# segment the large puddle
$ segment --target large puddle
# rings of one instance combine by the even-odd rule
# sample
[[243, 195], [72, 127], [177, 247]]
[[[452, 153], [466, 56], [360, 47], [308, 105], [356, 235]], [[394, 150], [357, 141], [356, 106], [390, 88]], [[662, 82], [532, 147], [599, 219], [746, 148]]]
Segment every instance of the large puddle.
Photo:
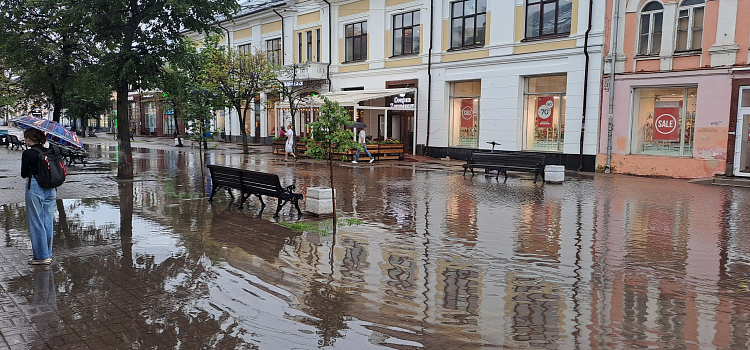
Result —
[[[750, 218], [750, 190], [695, 185], [676, 180], [597, 176], [569, 177], [563, 185], [535, 184], [528, 178], [509, 178], [505, 183], [490, 176], [463, 177], [460, 173], [422, 169], [417, 165], [350, 165], [336, 167], [336, 184], [342, 216], [363, 220], [361, 225], [340, 227], [336, 236], [292, 231], [276, 223], [297, 221], [297, 214], [287, 206], [279, 219], [273, 218], [274, 199], [264, 212], [255, 198], [240, 212], [222, 192], [211, 204], [199, 195], [211, 189], [202, 185], [198, 158], [193, 154], [148, 150], [134, 153], [138, 181], [119, 184], [119, 197], [58, 201], [54, 264], [49, 271], [31, 268], [28, 275], [1, 283], [20, 305], [53, 305], [32, 322], [54, 322], [40, 337], [50, 345], [72, 333], [107, 338], [115, 348], [336, 349], [484, 349], [511, 348], [572, 349], [695, 348], [750, 349]], [[207, 162], [277, 173], [285, 185], [294, 183], [303, 194], [308, 187], [327, 185], [327, 169], [317, 164], [284, 162], [271, 155], [208, 154]], [[23, 204], [3, 206], [0, 221], [6, 233], [6, 249], [29, 249]], [[116, 153], [105, 150], [102, 157], [116, 157]], [[321, 220], [303, 215], [302, 221]]]

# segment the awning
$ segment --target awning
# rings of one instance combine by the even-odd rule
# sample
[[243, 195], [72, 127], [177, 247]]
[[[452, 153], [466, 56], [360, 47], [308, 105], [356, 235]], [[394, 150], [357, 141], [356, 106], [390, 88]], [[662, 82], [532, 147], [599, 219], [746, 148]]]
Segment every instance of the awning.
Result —
[[[341, 107], [353, 107], [359, 104], [360, 102], [393, 96], [410, 93], [413, 93], [417, 90], [413, 88], [398, 88], [394, 89], [370, 90], [341, 91], [322, 94], [331, 101], [338, 102]], [[313, 107], [313, 108], [322, 106], [324, 102], [323, 98], [319, 96], [305, 98], [297, 104], [301, 107]], [[284, 109], [284, 108], [289, 109], [289, 102], [278, 103], [276, 107]]]

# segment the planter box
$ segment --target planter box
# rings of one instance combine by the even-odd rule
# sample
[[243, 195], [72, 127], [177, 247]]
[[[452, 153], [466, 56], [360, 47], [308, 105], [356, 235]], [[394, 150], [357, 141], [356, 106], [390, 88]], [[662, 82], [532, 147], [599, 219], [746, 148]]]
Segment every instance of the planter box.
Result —
[[[403, 159], [404, 151], [404, 144], [368, 144], [367, 148], [376, 160], [399, 160]], [[353, 160], [356, 155], [356, 148], [347, 152], [338, 152], [334, 154], [334, 160], [342, 160], [344, 155], [346, 155], [348, 160]], [[283, 155], [285, 152], [285, 141], [273, 141], [272, 145], [273, 153]], [[304, 153], [307, 149], [306, 142], [297, 141], [296, 146], [296, 154], [299, 156], [304, 156]], [[366, 156], [363, 151], [360, 157], [364, 156], [365, 158]]]

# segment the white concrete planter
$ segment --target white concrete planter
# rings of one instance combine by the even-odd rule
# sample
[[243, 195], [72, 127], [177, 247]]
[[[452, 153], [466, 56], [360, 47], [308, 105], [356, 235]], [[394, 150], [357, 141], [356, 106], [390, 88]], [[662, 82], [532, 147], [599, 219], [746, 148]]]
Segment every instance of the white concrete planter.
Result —
[[548, 183], [563, 183], [565, 178], [565, 170], [564, 166], [560, 165], [546, 165], [545, 168], [545, 181]]

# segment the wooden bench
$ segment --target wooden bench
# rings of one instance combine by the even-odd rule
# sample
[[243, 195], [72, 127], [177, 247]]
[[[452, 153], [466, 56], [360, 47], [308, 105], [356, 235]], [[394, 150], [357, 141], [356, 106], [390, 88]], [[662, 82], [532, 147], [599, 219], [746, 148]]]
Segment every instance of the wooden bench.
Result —
[[212, 191], [209, 201], [211, 201], [216, 192], [222, 188], [226, 189], [230, 196], [234, 199], [231, 189], [239, 190], [241, 194], [239, 208], [242, 208], [245, 201], [252, 195], [257, 196], [261, 203], [262, 207], [266, 206], [261, 196], [274, 197], [278, 199], [277, 209], [275, 213], [274, 217], [278, 217], [279, 213], [285, 204], [291, 202], [296, 208], [300, 216], [302, 213], [297, 202], [303, 198], [303, 194], [294, 193], [295, 186], [291, 185], [286, 187], [282, 187], [278, 175], [274, 174], [241, 169], [216, 165], [207, 165], [210, 171], [212, 183]]
[[19, 150], [21, 149], [25, 149], [26, 147], [25, 142], [21, 140], [15, 135], [10, 134], [12, 135], [8, 135], [8, 143], [6, 147], [10, 149], [10, 150], [15, 149]]
[[523, 152], [497, 153], [475, 152], [467, 163], [462, 165], [464, 169], [464, 176], [469, 168], [474, 176], [474, 168], [498, 171], [496, 180], [502, 172], [507, 180], [507, 171], [517, 171], [534, 173], [534, 183], [537, 183], [537, 178], [540, 174], [544, 183], [544, 177], [545, 155], [525, 153]]

